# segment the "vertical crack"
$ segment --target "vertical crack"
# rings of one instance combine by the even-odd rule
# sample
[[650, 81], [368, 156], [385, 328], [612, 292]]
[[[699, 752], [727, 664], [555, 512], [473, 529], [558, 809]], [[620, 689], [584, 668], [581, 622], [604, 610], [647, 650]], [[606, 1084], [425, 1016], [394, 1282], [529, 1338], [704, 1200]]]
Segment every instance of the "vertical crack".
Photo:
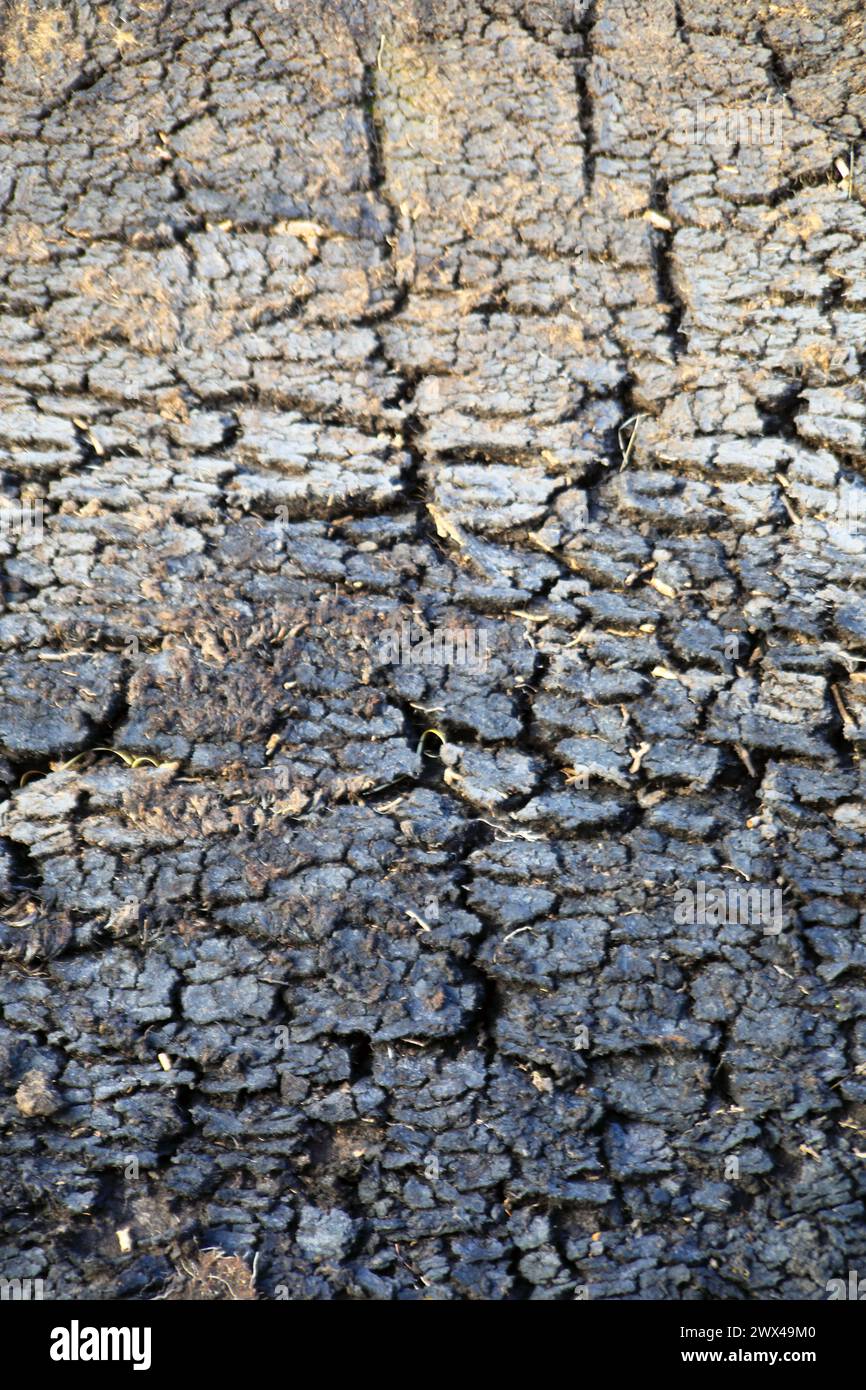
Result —
[[594, 106], [591, 91], [591, 71], [594, 55], [592, 35], [596, 13], [596, 0], [586, 0], [582, 17], [575, 25], [575, 30], [581, 36], [583, 55], [577, 62], [576, 81], [579, 123], [583, 138], [585, 187], [585, 197], [589, 198], [594, 184], [596, 156], [594, 148]]

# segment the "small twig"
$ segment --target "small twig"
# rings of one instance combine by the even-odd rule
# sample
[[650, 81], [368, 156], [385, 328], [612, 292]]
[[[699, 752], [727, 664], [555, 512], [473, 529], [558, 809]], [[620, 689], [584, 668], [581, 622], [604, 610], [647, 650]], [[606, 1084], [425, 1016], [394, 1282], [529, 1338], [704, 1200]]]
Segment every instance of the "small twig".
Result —
[[640, 771], [643, 758], [651, 749], [651, 744], [647, 742], [642, 742], [635, 748], [630, 748], [628, 750], [632, 757], [632, 762], [629, 768], [629, 774], [635, 774]]
[[411, 909], [405, 909], [405, 915], [411, 918], [420, 925], [423, 930], [428, 931], [433, 930], [427, 922]]
[[843, 721], [843, 724], [851, 728], [856, 727], [856, 724], [847, 710], [843, 702], [837, 684], [832, 684], [830, 690]]
[[502, 945], [517, 935], [527, 931], [531, 931], [534, 929], [530, 926], [523, 926], [509, 933], [504, 937], [502, 939]]
[[758, 775], [747, 749], [743, 746], [739, 744], [734, 744], [735, 751], [745, 766], [750, 776], [754, 778]]
[[622, 450], [623, 446], [622, 441], [622, 434], [629, 424], [633, 424], [633, 428], [626, 447], [623, 453], [621, 466], [619, 471], [623, 471], [628, 462], [638, 431], [641, 420], [645, 417], [645, 413], [640, 413], [625, 420], [619, 428], [618, 433], [618, 441]]

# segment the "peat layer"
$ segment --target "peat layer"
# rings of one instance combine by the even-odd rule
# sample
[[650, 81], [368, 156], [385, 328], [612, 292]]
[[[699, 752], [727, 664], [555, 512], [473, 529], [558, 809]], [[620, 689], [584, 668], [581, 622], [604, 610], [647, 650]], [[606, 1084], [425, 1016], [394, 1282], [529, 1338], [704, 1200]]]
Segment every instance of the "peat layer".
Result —
[[[0, 695], [3, 1205], [2, 1278], [41, 1277], [50, 1297], [261, 1296], [326, 1299], [825, 1298], [827, 1282], [866, 1267], [863, 1209], [866, 1127], [863, 742], [866, 737], [866, 392], [866, 215], [856, 161], [866, 122], [866, 24], [860, 0], [631, 0], [360, 4], [266, 0], [46, 5], [14, 0], [3, 7], [0, 419], [3, 494]], [[783, 929], [744, 915], [677, 911], [677, 894], [750, 888], [781, 894]]]

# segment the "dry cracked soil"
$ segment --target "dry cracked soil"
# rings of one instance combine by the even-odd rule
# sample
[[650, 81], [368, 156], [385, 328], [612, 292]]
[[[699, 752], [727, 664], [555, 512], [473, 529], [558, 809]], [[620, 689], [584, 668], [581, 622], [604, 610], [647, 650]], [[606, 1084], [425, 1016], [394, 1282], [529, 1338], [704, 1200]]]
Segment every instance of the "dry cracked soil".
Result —
[[[866, 210], [866, 17], [860, 0], [370, 0], [162, 0], [109, 4], [8, 0], [2, 8], [0, 219], [0, 522], [0, 888], [3, 1278], [42, 1278], [53, 1298], [816, 1300], [865, 1260], [866, 1012], [862, 747], [866, 736]], [[677, 909], [683, 892], [730, 900], [737, 887], [774, 894], [774, 917]]]

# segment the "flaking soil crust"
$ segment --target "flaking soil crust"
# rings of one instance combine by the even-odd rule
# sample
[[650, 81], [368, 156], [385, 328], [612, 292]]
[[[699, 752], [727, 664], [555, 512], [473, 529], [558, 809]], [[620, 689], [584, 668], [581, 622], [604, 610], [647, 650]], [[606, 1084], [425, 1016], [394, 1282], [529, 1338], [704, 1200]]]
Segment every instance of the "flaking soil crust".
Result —
[[[428, 3], [249, 0], [105, 4], [13, 0], [2, 7], [0, 470], [11, 523], [0, 531], [0, 903], [2, 1120], [0, 1277], [43, 1279], [47, 1297], [66, 1299], [825, 1299], [828, 1281], [865, 1267], [866, 1003], [864, 920], [866, 321], [866, 21], [860, 0], [432, 0]], [[783, 923], [685, 920], [675, 904], [699, 887], [779, 892]]]

